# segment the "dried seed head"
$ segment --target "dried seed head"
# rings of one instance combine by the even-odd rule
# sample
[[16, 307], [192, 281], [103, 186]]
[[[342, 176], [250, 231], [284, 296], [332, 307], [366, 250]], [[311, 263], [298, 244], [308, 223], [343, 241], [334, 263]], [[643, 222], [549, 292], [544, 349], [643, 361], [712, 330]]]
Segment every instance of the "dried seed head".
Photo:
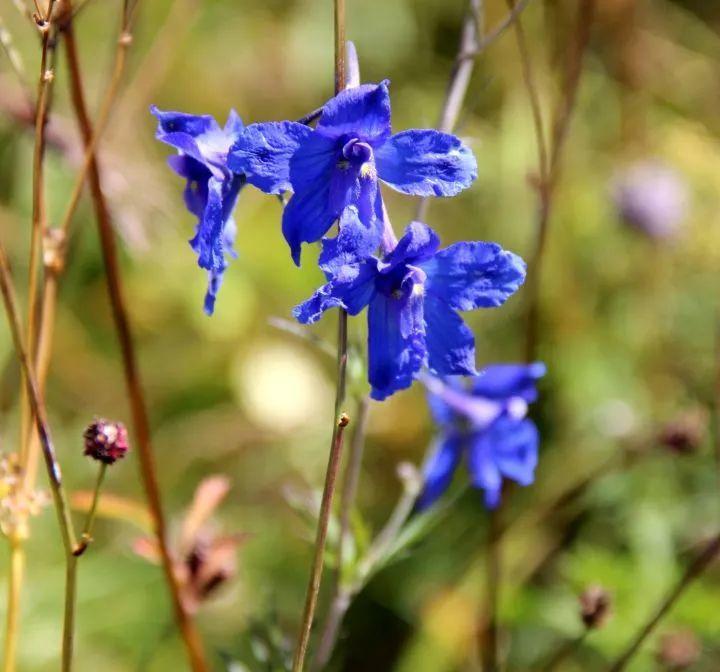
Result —
[[8, 537], [26, 538], [28, 533], [28, 518], [39, 514], [49, 501], [47, 493], [40, 491], [31, 491], [24, 487], [23, 474], [17, 454], [13, 453], [8, 455], [0, 454], [0, 532]]
[[84, 433], [84, 454], [106, 464], [112, 464], [119, 459], [123, 458], [129, 449], [127, 431], [122, 423], [110, 421], [105, 419], [97, 419], [88, 426]]
[[611, 615], [611, 599], [609, 594], [605, 589], [598, 585], [593, 585], [585, 589], [579, 598], [580, 608], [580, 616], [587, 629], [597, 629], [603, 627]]
[[695, 409], [682, 414], [663, 427], [658, 438], [661, 445], [678, 454], [687, 454], [695, 452], [701, 447], [706, 435], [708, 422], [707, 413], [704, 409]]
[[678, 630], [666, 634], [662, 637], [659, 650], [657, 655], [658, 661], [665, 669], [672, 670], [683, 670], [688, 669], [697, 662], [701, 654], [701, 646], [699, 641], [695, 634], [689, 630]]

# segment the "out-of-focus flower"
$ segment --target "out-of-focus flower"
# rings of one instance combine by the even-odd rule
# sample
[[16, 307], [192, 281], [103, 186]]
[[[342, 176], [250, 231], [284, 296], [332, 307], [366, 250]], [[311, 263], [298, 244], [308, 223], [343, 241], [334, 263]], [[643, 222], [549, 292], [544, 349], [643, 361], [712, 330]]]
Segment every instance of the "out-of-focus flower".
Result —
[[28, 518], [39, 514], [44, 507], [49, 503], [49, 496], [43, 491], [28, 491], [23, 482], [23, 472], [15, 452], [8, 455], [0, 454], [0, 530], [5, 536], [25, 538], [27, 534]]
[[609, 593], [601, 586], [597, 585], [593, 585], [585, 589], [579, 597], [580, 616], [586, 628], [591, 629], [598, 629], [604, 626], [607, 621], [612, 615], [611, 607], [612, 603]]
[[452, 196], [469, 186], [477, 176], [477, 164], [471, 150], [455, 136], [429, 129], [412, 129], [392, 135], [388, 81], [377, 83], [348, 88], [326, 103], [315, 129], [292, 122], [271, 122], [249, 126], [232, 147], [229, 164], [234, 171], [246, 173], [263, 190], [273, 194], [290, 187], [294, 193], [283, 214], [283, 232], [290, 247], [293, 260], [299, 265], [302, 243], [319, 241], [350, 204], [355, 207], [359, 218], [374, 246], [379, 245], [383, 230], [382, 200], [378, 186], [378, 178], [399, 192], [420, 196]]
[[198, 218], [196, 234], [190, 241], [191, 248], [198, 254], [198, 265], [208, 272], [209, 280], [204, 307], [207, 314], [213, 314], [217, 294], [227, 265], [227, 257], [236, 257], [233, 247], [236, 231], [233, 214], [239, 191], [245, 180], [245, 175], [231, 173], [227, 166], [227, 155], [229, 149], [244, 127], [235, 110], [231, 111], [223, 129], [211, 115], [192, 115], [180, 112], [162, 111], [152, 105], [151, 111], [158, 119], [157, 139], [177, 149], [179, 154], [169, 158], [168, 163], [176, 173], [187, 180], [184, 197], [187, 209]]
[[352, 238], [359, 229], [357, 209], [350, 205], [343, 214], [340, 233], [336, 239], [325, 239], [320, 262], [328, 280], [311, 298], [294, 309], [294, 316], [303, 324], [316, 322], [329, 308], [342, 307], [354, 316], [368, 306], [368, 373], [374, 399], [382, 400], [397, 391], [409, 387], [424, 365], [437, 375], [471, 375], [475, 373], [474, 335], [457, 312], [501, 306], [519, 287], [525, 279], [525, 263], [515, 254], [505, 251], [498, 244], [483, 242], [461, 242], [439, 251], [440, 240], [433, 230], [419, 222], [412, 222], [395, 248], [381, 259], [365, 256], [362, 244]]
[[703, 443], [707, 432], [708, 416], [706, 409], [698, 408], [683, 413], [664, 426], [661, 430], [658, 439], [661, 445], [678, 454], [688, 454], [697, 451]]
[[[230, 487], [227, 477], [217, 475], [206, 478], [198, 485], [191, 505], [185, 515], [174, 551], [174, 571], [181, 588], [181, 596], [186, 607], [190, 613], [195, 613], [203, 603], [216, 592], [219, 587], [233, 579], [237, 571], [237, 548], [247, 536], [242, 534], [219, 535], [208, 521], [217, 508], [228, 494]], [[135, 541], [134, 550], [140, 556], [156, 564], [161, 563], [156, 539], [143, 537]]]
[[86, 428], [83, 435], [84, 441], [84, 454], [109, 466], [120, 459], [124, 458], [129, 449], [127, 430], [122, 423], [98, 418]]
[[658, 662], [668, 670], [678, 671], [688, 669], [699, 660], [701, 653], [701, 645], [696, 635], [691, 630], [679, 630], [667, 633], [661, 638], [659, 650], [657, 656]]
[[688, 199], [686, 183], [676, 170], [657, 161], [645, 161], [635, 164], [619, 172], [613, 180], [612, 189], [615, 205], [621, 218], [630, 225], [654, 239], [670, 238], [677, 234], [686, 214]]
[[489, 366], [471, 380], [468, 388], [462, 380], [456, 378], [445, 381], [429, 377], [425, 379], [430, 407], [439, 429], [435, 450], [424, 467], [424, 488], [418, 500], [418, 508], [426, 508], [436, 501], [449, 487], [454, 473], [462, 457], [466, 456], [472, 484], [484, 491], [486, 507], [493, 508], [499, 504], [503, 477], [508, 478], [524, 486], [532, 484], [538, 457], [539, 436], [535, 424], [526, 417], [528, 405], [537, 399], [536, 381], [545, 374], [546, 366], [540, 362], [528, 365], [505, 364]]

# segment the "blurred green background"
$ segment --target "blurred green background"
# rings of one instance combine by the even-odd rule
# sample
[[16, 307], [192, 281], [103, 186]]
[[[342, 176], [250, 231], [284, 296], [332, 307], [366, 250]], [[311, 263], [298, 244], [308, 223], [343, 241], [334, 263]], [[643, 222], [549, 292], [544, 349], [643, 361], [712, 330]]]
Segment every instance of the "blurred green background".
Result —
[[[506, 670], [538, 670], [553, 650], [582, 632], [576, 597], [588, 584], [602, 584], [613, 597], [613, 617], [557, 669], [604, 670], [679, 577], [692, 552], [720, 526], [719, 469], [707, 424], [713, 405], [720, 227], [720, 5], [702, 0], [602, 0], [598, 6], [555, 201], [542, 282], [540, 357], [549, 366], [535, 413], [543, 438], [536, 484], [508, 492], [503, 516], [520, 521], [505, 538], [500, 613]], [[309, 253], [301, 271], [293, 266], [281, 235], [279, 203], [251, 189], [242, 192], [237, 211], [239, 259], [231, 263], [212, 319], [201, 312], [206, 279], [187, 244], [195, 222], [181, 202], [182, 182], [164, 164], [169, 149], [155, 142], [149, 105], [215, 115], [222, 124], [231, 106], [247, 122], [300, 117], [332, 94], [332, 2], [316, 0], [157, 0], [141, 3], [125, 83], [101, 148], [106, 184], [123, 248], [123, 268], [151, 415], [165, 507], [176, 535], [197, 484], [209, 474], [226, 474], [233, 487], [213, 518], [218, 530], [249, 534], [238, 553], [238, 574], [199, 609], [198, 621], [216, 670], [277, 670], [262, 660], [265, 633], [283, 633], [291, 646], [297, 630], [311, 554], [312, 525], [297, 507], [322, 483], [332, 416], [333, 361], [310, 344], [267, 323], [270, 317], [284, 317], [322, 281]], [[348, 615], [334, 668], [351, 671], [445, 672], [477, 669], [476, 636], [482, 614], [488, 516], [477, 491], [462, 491], [462, 473], [456, 481], [458, 499], [407, 553], [378, 575], [359, 596]], [[432, 202], [427, 219], [446, 242], [486, 238], [529, 258], [536, 237], [535, 138], [514, 37], [510, 29], [478, 59], [457, 131], [476, 151], [480, 175], [474, 187], [453, 200]], [[95, 467], [82, 456], [82, 429], [96, 415], [130, 421], [90, 201], [86, 199], [75, 221], [67, 272], [62, 284], [47, 402], [69, 490], [91, 489]], [[77, 671], [186, 670], [161, 572], [132, 551], [143, 530], [133, 521], [103, 518], [79, 571]], [[466, 4], [459, 0], [349, 0], [348, 37], [358, 45], [363, 81], [391, 80], [394, 129], [435, 126], [456, 52]], [[422, 391], [419, 385], [373, 407], [355, 523], [369, 534], [381, 528], [402, 489], [395, 468], [402, 461], [420, 462], [434, 433]], [[64, 566], [55, 517], [50, 507], [33, 520], [23, 600], [20, 671], [58, 669]], [[16, 112], [20, 89], [0, 52], [0, 234], [12, 253], [16, 282], [23, 287], [29, 246], [32, 133]], [[663, 162], [686, 186], [685, 210], [672, 237], [654, 238], [622, 221], [612, 191], [626, 167], [648, 160]], [[630, 666], [633, 671], [669, 669], [657, 656], [668, 633], [691, 631], [701, 647], [696, 670], [720, 670], [720, 562], [687, 592]], [[559, 95], [564, 47], [572, 38], [576, 2], [532, 0], [523, 17], [546, 119]], [[47, 181], [50, 223], [61, 217], [80, 161], [63, 57], [58, 58], [52, 123], [67, 146], [49, 148]], [[118, 2], [92, 0], [75, 24], [94, 110], [106, 86], [119, 22]], [[477, 335], [478, 364], [523, 359], [525, 295], [522, 291], [501, 310], [467, 315]], [[0, 450], [17, 450], [19, 375], [5, 326], [0, 331]], [[0, 11], [33, 82], [39, 65], [36, 35], [8, 0], [1, 0]], [[105, 492], [142, 503], [135, 453], [110, 471]], [[701, 426], [692, 450], [680, 455], [658, 444], [664, 427], [689, 415]], [[637, 458], [606, 472], [539, 520], [532, 517], [613, 457], [631, 452]], [[386, 193], [396, 230], [413, 218], [415, 200]], [[485, 2], [488, 27], [507, 15], [504, 0]], [[0, 619], [4, 616], [7, 556], [3, 549], [0, 571]], [[364, 320], [354, 320], [351, 334], [356, 352], [363, 348]], [[332, 341], [335, 319], [326, 319], [312, 331]]]

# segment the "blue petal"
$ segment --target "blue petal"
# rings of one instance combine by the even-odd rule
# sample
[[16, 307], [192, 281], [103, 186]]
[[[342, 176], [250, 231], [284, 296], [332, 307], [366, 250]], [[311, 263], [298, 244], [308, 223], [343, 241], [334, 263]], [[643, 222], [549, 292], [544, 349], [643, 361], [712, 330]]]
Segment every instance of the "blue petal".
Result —
[[377, 231], [376, 237], [379, 242], [381, 229], [376, 222], [375, 206], [378, 189], [377, 179], [374, 166], [370, 163], [365, 163], [361, 165], [347, 165], [347, 167], [335, 167], [332, 173], [329, 195], [331, 211], [339, 215], [346, 207], [351, 205], [357, 208], [359, 219], [368, 229]]
[[398, 242], [396, 247], [383, 260], [388, 269], [392, 268], [402, 263], [420, 264], [424, 260], [433, 256], [438, 249], [440, 242], [436, 233], [428, 226], [420, 222], [413, 221], [407, 226], [402, 238]]
[[461, 457], [462, 449], [460, 437], [456, 433], [451, 433], [440, 438], [433, 453], [423, 468], [424, 480], [424, 486], [417, 502], [417, 508], [422, 511], [434, 503], [448, 488]]
[[479, 432], [473, 436], [470, 444], [468, 456], [468, 467], [473, 485], [484, 490], [485, 494], [485, 503], [488, 508], [494, 508], [499, 504], [502, 484], [502, 475], [494, 460], [493, 443], [488, 440], [487, 432]]
[[290, 183], [295, 193], [284, 210], [282, 224], [283, 234], [290, 247], [293, 260], [299, 266], [302, 243], [319, 241], [330, 228], [340, 213], [333, 211], [330, 205], [330, 185], [333, 169], [337, 161], [338, 148], [336, 142], [314, 133], [302, 141], [290, 161]]
[[476, 374], [475, 363], [475, 340], [472, 332], [455, 310], [439, 299], [428, 293], [425, 298], [424, 315], [426, 330], [426, 341], [428, 353], [428, 363], [430, 370], [439, 375], [472, 375]]
[[345, 308], [350, 315], [356, 315], [371, 302], [374, 294], [374, 279], [377, 273], [375, 263], [371, 260], [363, 263], [345, 266], [335, 278], [317, 290], [313, 296], [293, 309], [293, 315], [300, 323], [309, 324], [316, 322], [326, 310], [336, 307]]
[[475, 395], [493, 399], [506, 399], [512, 397], [520, 397], [529, 403], [537, 399], [536, 381], [543, 377], [547, 371], [544, 364], [540, 362], [527, 365], [523, 364], [498, 364], [485, 367], [472, 382], [472, 390]]
[[318, 132], [329, 138], [339, 139], [345, 136], [357, 138], [374, 145], [381, 143], [391, 134], [391, 118], [388, 82], [384, 81], [377, 85], [364, 85], [344, 90], [325, 104], [323, 113], [318, 122], [317, 128]]
[[534, 423], [529, 418], [520, 421], [504, 416], [496, 421], [486, 434], [486, 440], [492, 443], [495, 457], [496, 464], [505, 477], [512, 479], [520, 485], [527, 486], [534, 482], [534, 474], [538, 460], [539, 433]]
[[187, 209], [193, 214], [201, 218], [206, 207], [208, 198], [208, 180], [212, 177], [212, 173], [201, 163], [187, 155], [173, 155], [168, 158], [168, 165], [179, 175], [187, 179], [184, 195], [184, 199]]
[[403, 283], [402, 296], [398, 297], [377, 292], [370, 303], [368, 315], [368, 351], [369, 381], [372, 387], [371, 394], [373, 399], [382, 400], [399, 390], [409, 387], [427, 359], [427, 354], [424, 339], [423, 303], [422, 295], [414, 289], [422, 285], [410, 273]]
[[301, 248], [302, 243], [317, 242], [330, 228], [337, 217], [329, 208], [329, 186], [319, 186], [317, 190], [313, 190], [296, 193], [290, 200], [283, 212], [282, 223], [282, 232], [290, 248], [293, 261], [296, 265], [300, 266]]
[[150, 108], [152, 114], [157, 118], [159, 123], [156, 135], [157, 139], [170, 144], [174, 144], [166, 139], [168, 135], [181, 134], [186, 134], [192, 137], [196, 137], [208, 132], [221, 130], [215, 119], [210, 115], [195, 115], [173, 111], [163, 111], [153, 105]]
[[476, 242], [460, 242], [440, 251], [430, 261], [420, 264], [428, 276], [428, 293], [434, 293], [456, 310], [468, 310], [501, 306], [521, 285], [525, 280], [526, 265], [520, 257], [504, 250], [496, 243]]
[[309, 127], [294, 122], [284, 121], [253, 124], [245, 128], [231, 148], [228, 158], [228, 168], [237, 173], [245, 173], [249, 183], [266, 193], [277, 194], [291, 189], [290, 178], [290, 160], [302, 141], [314, 132]]
[[376, 149], [376, 160], [380, 179], [396, 190], [406, 194], [421, 196], [453, 196], [470, 186], [477, 177], [477, 163], [471, 150], [454, 135], [428, 129], [422, 130], [412, 129], [393, 135], [382, 145]]
[[222, 271], [225, 267], [225, 254], [229, 252], [227, 245], [228, 240], [227, 229], [228, 225], [234, 228], [232, 221], [232, 215], [243, 180], [238, 177], [231, 180], [221, 180], [213, 177], [207, 182], [208, 194], [206, 206], [198, 223], [195, 236], [190, 242], [192, 247], [198, 254], [198, 265], [210, 271]]
[[364, 225], [359, 219], [357, 208], [349, 205], [343, 212], [339, 221], [339, 234], [334, 238], [324, 238], [322, 251], [319, 260], [319, 266], [327, 274], [336, 275], [342, 267], [353, 264], [357, 264], [370, 257], [377, 247], [376, 235]]
[[328, 184], [335, 166], [340, 159], [340, 153], [343, 145], [336, 140], [328, 138], [314, 131], [302, 141], [290, 160], [289, 175], [293, 191], [297, 193], [307, 190], [316, 189], [321, 183]]

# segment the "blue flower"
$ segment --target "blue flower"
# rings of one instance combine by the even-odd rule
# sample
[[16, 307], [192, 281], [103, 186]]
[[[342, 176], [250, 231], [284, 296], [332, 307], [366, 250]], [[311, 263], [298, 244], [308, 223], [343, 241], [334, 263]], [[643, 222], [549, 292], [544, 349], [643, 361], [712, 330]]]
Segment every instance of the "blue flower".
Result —
[[245, 175], [232, 173], [227, 166], [227, 156], [230, 146], [236, 141], [243, 129], [243, 125], [235, 111], [231, 111], [225, 127], [221, 128], [211, 115], [194, 115], [170, 111], [162, 111], [152, 105], [151, 110], [158, 120], [157, 139], [176, 148], [179, 154], [169, 158], [168, 163], [176, 173], [187, 180], [184, 196], [187, 209], [198, 218], [195, 236], [190, 241], [191, 248], [198, 254], [198, 266], [207, 270], [209, 278], [204, 307], [207, 314], [213, 313], [216, 296], [227, 264], [227, 256], [236, 257], [233, 247], [236, 230], [232, 214], [237, 201], [238, 194], [245, 181]]
[[338, 238], [325, 240], [320, 262], [328, 281], [309, 299], [294, 309], [294, 316], [302, 323], [314, 323], [329, 308], [340, 307], [355, 315], [368, 307], [368, 373], [374, 399], [382, 400], [396, 391], [409, 387], [424, 365], [438, 375], [475, 374], [474, 336], [457, 312], [499, 306], [524, 282], [525, 265], [522, 259], [491, 242], [461, 242], [439, 251], [439, 238], [430, 228], [419, 222], [411, 223], [395, 248], [381, 259], [367, 255], [369, 245], [355, 207], [350, 206], [343, 214]]
[[418, 500], [418, 509], [426, 508], [436, 501], [448, 488], [461, 458], [465, 455], [473, 486], [484, 490], [486, 507], [494, 508], [499, 504], [503, 476], [525, 486], [532, 484], [538, 457], [539, 436], [535, 424], [526, 417], [528, 405], [537, 399], [536, 381], [545, 375], [546, 369], [542, 362], [528, 365], [505, 364], [489, 366], [471, 380], [469, 388], [456, 378], [445, 381], [429, 377], [424, 379], [429, 391], [430, 407], [440, 431], [436, 441], [436, 448], [424, 467], [424, 488]]
[[470, 149], [455, 136], [433, 130], [408, 130], [392, 135], [388, 82], [375, 85], [363, 85], [343, 91], [327, 103], [315, 129], [292, 122], [274, 122], [251, 125], [232, 147], [229, 164], [232, 169], [254, 178], [258, 187], [273, 194], [290, 187], [294, 193], [283, 214], [283, 232], [296, 265], [300, 263], [301, 243], [320, 241], [347, 206], [354, 206], [362, 223], [370, 233], [376, 247], [379, 242], [383, 226], [382, 205], [378, 178], [399, 192], [420, 196], [453, 196], [470, 185], [477, 175], [476, 161]]

